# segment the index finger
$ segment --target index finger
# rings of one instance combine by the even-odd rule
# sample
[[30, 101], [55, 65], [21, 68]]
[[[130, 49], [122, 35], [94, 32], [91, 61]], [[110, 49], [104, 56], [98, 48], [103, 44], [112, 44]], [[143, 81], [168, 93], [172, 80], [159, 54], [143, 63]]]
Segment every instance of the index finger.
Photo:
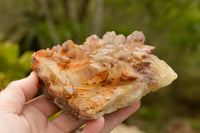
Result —
[[29, 100], [33, 98], [36, 94], [38, 90], [38, 78], [36, 73], [34, 72], [32, 72], [28, 77], [20, 80], [11, 82], [0, 94], [0, 111], [18, 114], [20, 114], [23, 108], [25, 103]]

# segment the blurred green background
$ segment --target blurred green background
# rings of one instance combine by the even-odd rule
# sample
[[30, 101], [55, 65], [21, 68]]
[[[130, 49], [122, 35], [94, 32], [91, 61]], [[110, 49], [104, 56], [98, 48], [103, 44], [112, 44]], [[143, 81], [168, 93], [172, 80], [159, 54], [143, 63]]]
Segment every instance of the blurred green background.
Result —
[[124, 123], [128, 125], [135, 125], [143, 131], [150, 133], [199, 133], [200, 129], [200, 39], [200, 1], [198, 0], [118, 0], [29, 0], [0, 0], [0, 88], [4, 89], [10, 81], [25, 77], [31, 70], [31, 56], [32, 52], [44, 48], [51, 47], [56, 44], [61, 44], [66, 40], [70, 39], [79, 44], [83, 43], [85, 38], [92, 34], [96, 34], [101, 37], [105, 32], [114, 30], [117, 34], [121, 33], [127, 35], [131, 33], [135, 30], [143, 31], [146, 37], [145, 43], [156, 47], [153, 53], [168, 63], [179, 75], [178, 79], [169, 86], [159, 90], [159, 91], [149, 94], [142, 99], [142, 105], [139, 111], [127, 119]]

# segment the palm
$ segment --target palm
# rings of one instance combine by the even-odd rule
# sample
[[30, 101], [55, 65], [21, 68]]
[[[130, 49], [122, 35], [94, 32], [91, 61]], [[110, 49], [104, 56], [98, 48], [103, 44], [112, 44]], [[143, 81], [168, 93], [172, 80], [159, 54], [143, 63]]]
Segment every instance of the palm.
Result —
[[[26, 125], [25, 121], [24, 121], [20, 118], [22, 117], [15, 114], [2, 114], [0, 115], [1, 119], [0, 121], [1, 127], [0, 131], [3, 132], [10, 132], [23, 133], [27, 132], [28, 133], [29, 130], [27, 125]], [[7, 126], [8, 124], [9, 126], [9, 127]]]
[[[1, 115], [0, 124], [2, 121], [2, 125], [4, 122], [5, 128], [7, 124], [11, 128], [8, 128], [8, 126], [3, 130], [9, 130], [9, 132], [22, 133], [42, 133], [49, 132], [47, 133], [64, 132], [70, 132], [74, 129], [71, 128], [74, 126], [70, 125], [68, 126], [72, 126], [66, 129], [61, 129], [63, 128], [59, 126], [57, 122], [58, 120], [57, 118], [52, 121], [49, 121], [48, 118], [51, 114], [49, 114], [54, 112], [43, 112], [40, 107], [38, 107], [37, 103], [35, 103], [37, 100], [45, 102], [49, 102], [48, 101], [44, 96], [40, 96], [39, 98], [33, 100], [25, 106], [21, 115], [16, 114], [12, 113], [2, 113]], [[79, 125], [83, 124], [83, 121], [77, 121]], [[75, 122], [75, 120], [72, 119], [70, 120]], [[56, 107], [54, 111], [56, 112]], [[57, 108], [57, 112], [58, 110], [60, 108]], [[54, 107], [56, 106], [52, 104]]]
[[56, 133], [64, 132], [66, 133], [71, 132], [85, 123], [87, 123], [83, 130], [83, 133], [88, 133], [92, 132], [99, 133], [101, 132], [106, 133], [108, 132], [130, 115], [138, 109], [140, 104], [139, 102], [130, 106], [95, 120], [86, 121], [84, 120], [76, 120], [74, 119], [64, 112], [60, 114], [54, 119], [51, 121], [48, 120], [48, 118], [59, 111], [61, 111], [59, 107], [52, 103], [44, 96], [40, 96], [36, 98], [32, 99], [38, 91], [38, 78], [36, 73], [32, 73], [29, 77], [18, 81], [13, 82], [9, 84], [7, 88], [0, 93], [0, 132], [7, 133], [14, 133], [12, 132], [19, 133]]

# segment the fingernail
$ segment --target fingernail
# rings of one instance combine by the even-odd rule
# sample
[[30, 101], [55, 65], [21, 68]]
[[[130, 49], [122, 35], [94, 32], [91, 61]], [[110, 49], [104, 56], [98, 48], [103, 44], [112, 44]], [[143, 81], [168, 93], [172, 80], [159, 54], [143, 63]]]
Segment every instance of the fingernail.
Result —
[[30, 76], [35, 72], [33, 71], [28, 75]]
[[100, 121], [104, 122], [104, 117], [100, 117], [99, 120]]

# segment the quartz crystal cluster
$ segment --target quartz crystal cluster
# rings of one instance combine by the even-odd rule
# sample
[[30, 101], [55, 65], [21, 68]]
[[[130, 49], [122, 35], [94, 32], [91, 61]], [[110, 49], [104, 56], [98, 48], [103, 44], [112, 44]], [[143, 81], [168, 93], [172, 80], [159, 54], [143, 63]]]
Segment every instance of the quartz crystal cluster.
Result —
[[86, 39], [86, 41], [81, 45], [76, 45], [73, 41], [69, 40], [63, 43], [62, 46], [58, 45], [50, 49], [40, 50], [33, 54], [32, 59], [32, 67], [37, 73], [40, 79], [40, 85], [43, 90], [45, 95], [53, 102], [63, 109], [71, 114], [74, 118], [93, 119], [98, 118], [103, 115], [127, 106], [139, 100], [148, 93], [170, 84], [173, 80], [177, 78], [177, 74], [163, 61], [151, 54], [154, 47], [146, 45], [144, 45], [145, 37], [142, 32], [136, 31], [126, 37], [122, 34], [118, 35], [113, 31], [112, 32], [108, 32], [100, 39], [97, 35], [92, 35]]

